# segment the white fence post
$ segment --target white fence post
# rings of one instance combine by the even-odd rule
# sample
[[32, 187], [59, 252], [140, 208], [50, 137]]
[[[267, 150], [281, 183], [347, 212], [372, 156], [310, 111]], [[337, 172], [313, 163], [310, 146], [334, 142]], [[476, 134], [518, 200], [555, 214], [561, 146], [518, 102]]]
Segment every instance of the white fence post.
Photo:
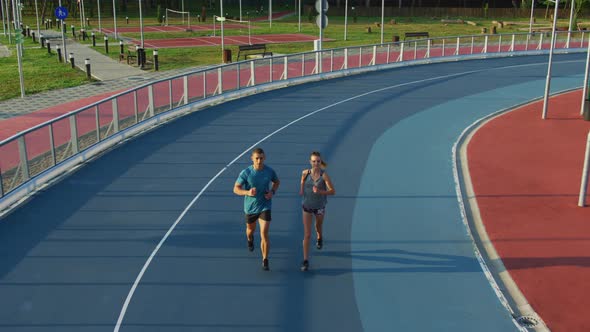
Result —
[[79, 151], [78, 138], [78, 133], [76, 119], [76, 114], [70, 116], [69, 120], [70, 124], [70, 131], [71, 139], [72, 153], [76, 155]]
[[581, 182], [578, 206], [583, 207], [585, 206], [585, 199], [587, 187], [588, 179], [588, 169], [590, 161], [590, 133], [589, 131], [588, 135], [585, 154], [584, 163]]

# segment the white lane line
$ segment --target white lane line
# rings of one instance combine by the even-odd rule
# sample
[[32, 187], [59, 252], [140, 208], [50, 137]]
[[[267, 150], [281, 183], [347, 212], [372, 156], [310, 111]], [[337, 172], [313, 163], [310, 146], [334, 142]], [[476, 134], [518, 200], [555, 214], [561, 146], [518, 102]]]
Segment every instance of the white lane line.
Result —
[[[325, 110], [350, 101], [369, 95], [387, 90], [406, 86], [416, 84], [459, 76], [494, 70], [543, 65], [547, 65], [545, 61], [540, 63], [534, 63], [501, 67], [492, 68], [468, 71], [446, 75], [403, 83], [374, 90], [351, 97], [321, 108], [300, 117], [290, 122], [269, 134], [253, 144], [241, 153], [224, 167], [212, 178], [207, 183], [195, 197], [191, 201], [179, 216], [160, 241], [146, 261], [137, 277], [128, 294], [121, 310], [115, 327], [113, 332], [118, 332], [120, 328], [132, 298], [145, 272], [164, 243], [188, 211], [196, 202], [210, 185], [229, 167], [253, 148], [279, 132], [300, 121], [315, 114]], [[584, 60], [571, 60], [558, 63], [581, 62]]]

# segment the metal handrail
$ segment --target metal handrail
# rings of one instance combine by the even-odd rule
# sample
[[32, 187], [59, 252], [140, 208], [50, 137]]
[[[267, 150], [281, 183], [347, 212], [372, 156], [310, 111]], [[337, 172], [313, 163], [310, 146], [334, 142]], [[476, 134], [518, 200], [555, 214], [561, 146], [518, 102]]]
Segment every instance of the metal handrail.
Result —
[[[194, 103], [272, 83], [287, 82], [295, 79], [395, 63], [406, 63], [418, 60], [437, 58], [455, 58], [470, 55], [485, 56], [489, 54], [513, 54], [517, 53], [536, 54], [543, 49], [543, 32], [532, 33], [488, 34], [428, 38], [396, 42], [329, 49], [247, 60], [200, 69], [143, 84], [82, 107], [18, 133], [0, 142], [0, 203], [9, 194], [35, 177], [77, 156], [96, 145], [137, 125], [149, 122], [159, 115]], [[529, 42], [539, 34], [538, 46], [529, 47]], [[556, 33], [570, 35], [569, 49], [575, 49], [571, 40], [572, 32], [565, 31]], [[581, 37], [579, 41], [580, 48], [584, 48], [584, 32], [580, 31]], [[517, 37], [526, 39], [526, 45], [516, 43]], [[441, 56], [433, 56], [434, 51], [440, 51]], [[507, 52], [502, 50], [502, 46], [509, 47]], [[524, 45], [523, 51], [516, 49]], [[460, 52], [463, 46], [466, 53]], [[31, 142], [26, 142], [32, 135]]]

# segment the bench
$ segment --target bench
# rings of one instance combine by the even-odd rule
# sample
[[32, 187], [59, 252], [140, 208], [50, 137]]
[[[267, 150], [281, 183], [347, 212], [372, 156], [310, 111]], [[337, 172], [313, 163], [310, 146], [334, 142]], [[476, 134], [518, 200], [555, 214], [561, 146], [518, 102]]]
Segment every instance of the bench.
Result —
[[237, 54], [236, 60], [239, 61], [240, 55], [243, 54], [245, 59], [252, 55], [261, 55], [262, 57], [267, 56], [271, 56], [274, 54], [271, 52], [267, 52], [265, 44], [252, 44], [248, 45], [239, 45], [238, 56]]
[[408, 38], [413, 38], [424, 37], [429, 38], [429, 33], [427, 32], [406, 32], [404, 36], [404, 40], [406, 40]]
[[119, 61], [122, 61], [126, 59], [127, 63], [128, 64], [129, 64], [133, 61], [135, 63], [137, 63], [137, 55], [136, 46], [134, 45], [129, 45], [127, 49], [127, 54], [121, 53], [119, 56]]

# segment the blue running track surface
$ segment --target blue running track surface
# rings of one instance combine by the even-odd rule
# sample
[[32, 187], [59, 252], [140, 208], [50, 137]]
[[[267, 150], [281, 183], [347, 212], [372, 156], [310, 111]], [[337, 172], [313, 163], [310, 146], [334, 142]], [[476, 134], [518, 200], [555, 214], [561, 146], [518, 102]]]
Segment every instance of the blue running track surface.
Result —
[[[542, 96], [545, 81], [547, 56], [539, 56], [457, 62], [408, 67], [291, 87], [230, 102], [197, 112], [143, 135], [96, 159], [55, 185], [37, 194], [31, 201], [0, 221], [0, 331], [194, 331], [514, 331], [518, 329], [483, 274], [460, 214], [453, 175], [451, 148], [465, 127], [488, 114]], [[255, 252], [247, 251], [241, 198], [231, 192], [239, 171], [250, 164], [248, 150], [255, 145], [265, 148], [268, 164], [276, 170], [282, 183], [274, 200], [271, 228], [270, 272], [262, 271], [257, 233]], [[302, 229], [298, 185], [302, 168], [307, 168], [310, 151], [321, 150], [338, 193], [329, 199], [324, 227], [325, 241], [323, 250], [311, 249], [310, 271], [300, 273]], [[582, 85], [585, 54], [554, 57], [552, 92]], [[169, 230], [167, 239], [154, 251]]]

